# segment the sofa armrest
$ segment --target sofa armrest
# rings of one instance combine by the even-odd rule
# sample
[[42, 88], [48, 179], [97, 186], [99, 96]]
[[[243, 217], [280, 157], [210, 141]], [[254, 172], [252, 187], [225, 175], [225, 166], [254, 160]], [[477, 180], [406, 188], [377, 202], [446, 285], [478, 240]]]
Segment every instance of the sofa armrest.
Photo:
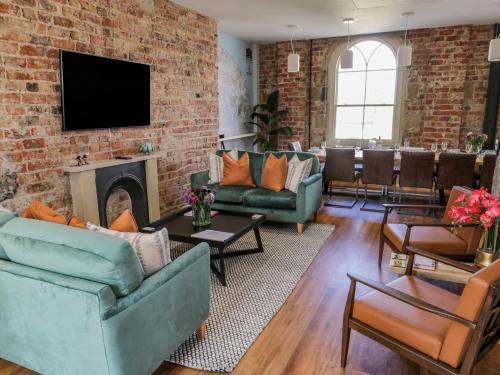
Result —
[[322, 191], [322, 173], [317, 173], [307, 178], [300, 183], [297, 194], [297, 201], [296, 203], [298, 219], [298, 223], [304, 223], [321, 207]]
[[322, 175], [321, 173], [317, 173], [317, 174], [312, 175], [302, 181], [299, 186], [299, 194], [302, 187], [302, 189], [304, 189], [308, 186], [312, 185], [313, 184], [318, 181], [321, 181], [322, 179]]
[[48, 271], [20, 264], [8, 261], [0, 260], [0, 273], [2, 272], [26, 279], [31, 279], [36, 282], [48, 283], [59, 287], [93, 295], [97, 297], [99, 301], [101, 315], [106, 314], [116, 302], [116, 298], [110, 286], [105, 284], [62, 274]]
[[201, 243], [183, 254], [172, 262], [148, 278], [144, 280], [140, 287], [130, 294], [117, 300], [117, 302], [109, 312], [106, 317], [106, 319], [122, 311], [151, 294], [163, 285], [174, 279], [183, 272], [189, 272], [196, 273], [196, 279], [199, 283], [198, 287], [205, 287], [210, 289], [210, 249], [207, 243]]
[[201, 172], [193, 173], [190, 177], [191, 188], [198, 188], [204, 186], [206, 186], [209, 182], [209, 172], [207, 171], [203, 171]]

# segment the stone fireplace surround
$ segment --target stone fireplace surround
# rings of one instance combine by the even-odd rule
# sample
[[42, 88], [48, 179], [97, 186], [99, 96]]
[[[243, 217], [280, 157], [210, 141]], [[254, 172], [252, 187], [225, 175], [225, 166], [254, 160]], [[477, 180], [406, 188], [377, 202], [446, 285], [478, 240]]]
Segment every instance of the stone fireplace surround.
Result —
[[85, 221], [89, 221], [107, 227], [106, 205], [111, 193], [117, 189], [123, 189], [130, 195], [132, 203], [132, 210], [140, 228], [160, 218], [159, 202], [157, 161], [160, 157], [159, 153], [147, 155], [136, 156], [126, 160], [116, 159], [93, 163], [82, 166], [69, 166], [64, 168], [64, 172], [69, 175], [73, 207], [73, 214]]

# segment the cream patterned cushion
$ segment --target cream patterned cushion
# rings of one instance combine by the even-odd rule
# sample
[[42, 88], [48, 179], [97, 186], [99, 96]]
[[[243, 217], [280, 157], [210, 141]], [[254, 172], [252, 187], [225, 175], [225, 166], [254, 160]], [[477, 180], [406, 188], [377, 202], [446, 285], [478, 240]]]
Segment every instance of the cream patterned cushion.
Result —
[[293, 192], [297, 193], [300, 183], [309, 176], [312, 168], [313, 160], [312, 158], [302, 161], [301, 162], [296, 154], [288, 161], [288, 170], [287, 179], [285, 184], [285, 188]]
[[93, 224], [89, 222], [86, 229], [104, 234], [116, 236], [129, 242], [135, 251], [143, 267], [146, 278], [158, 271], [166, 265], [171, 262], [170, 250], [170, 246], [167, 229], [164, 228], [154, 233], [129, 233], [110, 230]]
[[[212, 153], [208, 153], [209, 180], [209, 184], [215, 184], [220, 183], [223, 177], [223, 166], [224, 166], [222, 157]], [[233, 149], [228, 153], [230, 157], [234, 159], [234, 160], [238, 160], [238, 149]]]

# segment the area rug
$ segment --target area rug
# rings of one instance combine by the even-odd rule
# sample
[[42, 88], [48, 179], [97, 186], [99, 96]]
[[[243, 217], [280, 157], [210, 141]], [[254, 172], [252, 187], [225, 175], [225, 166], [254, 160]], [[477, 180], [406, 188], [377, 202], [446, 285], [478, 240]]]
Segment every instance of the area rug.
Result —
[[[265, 252], [226, 259], [226, 269], [227, 287], [223, 287], [213, 274], [212, 277], [211, 313], [207, 323], [207, 334], [205, 339], [200, 341], [193, 335], [167, 360], [191, 368], [208, 371], [230, 372], [234, 369], [245, 353], [284, 303], [327, 239], [334, 230], [334, 226], [325, 224], [309, 224], [301, 236], [297, 234], [295, 225], [265, 225], [260, 228]], [[234, 244], [229, 251], [256, 247], [254, 233], [250, 232]], [[174, 243], [172, 247], [174, 257], [187, 250], [186, 245]]]

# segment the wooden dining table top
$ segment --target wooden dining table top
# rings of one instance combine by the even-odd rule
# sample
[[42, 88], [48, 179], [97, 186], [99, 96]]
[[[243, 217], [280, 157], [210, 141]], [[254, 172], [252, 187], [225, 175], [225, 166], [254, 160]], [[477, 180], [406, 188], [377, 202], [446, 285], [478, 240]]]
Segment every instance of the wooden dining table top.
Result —
[[[317, 156], [321, 162], [327, 161], [326, 160], [326, 149], [322, 149], [317, 152], [314, 152], [310, 150], [309, 151]], [[362, 162], [363, 158], [363, 150], [355, 150], [355, 160], [358, 162]], [[476, 161], [476, 166], [482, 166], [484, 157], [484, 154], [481, 154], [477, 156]], [[399, 165], [401, 160], [401, 152], [395, 152], [395, 165]], [[439, 163], [439, 159], [441, 152], [436, 152], [435, 155], [435, 161], [437, 165]]]

